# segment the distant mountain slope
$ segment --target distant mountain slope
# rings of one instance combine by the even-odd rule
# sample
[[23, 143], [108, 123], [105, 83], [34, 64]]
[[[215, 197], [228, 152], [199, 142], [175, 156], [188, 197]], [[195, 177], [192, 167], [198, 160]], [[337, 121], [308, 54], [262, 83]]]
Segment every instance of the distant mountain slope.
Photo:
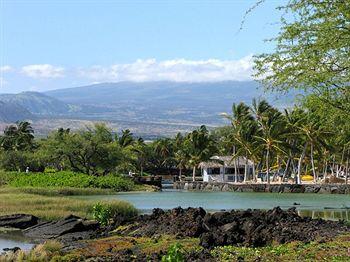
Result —
[[294, 96], [286, 97], [277, 101], [275, 95], [270, 94], [266, 95], [256, 82], [250, 81], [243, 82], [235, 81], [226, 81], [224, 82], [188, 83], [180, 82], [132, 82], [104, 83], [87, 86], [56, 90], [46, 92], [45, 94], [53, 97], [67, 103], [76, 104], [80, 105], [82, 109], [78, 114], [85, 117], [90, 117], [114, 120], [126, 120], [124, 119], [146, 122], [156, 121], [157, 122], [219, 124], [224, 122], [219, 115], [222, 112], [230, 112], [233, 102], [237, 103], [242, 101], [250, 104], [253, 98], [264, 98], [271, 102], [275, 105], [280, 107], [284, 107], [291, 104]]
[[57, 99], [38, 92], [24, 92], [17, 94], [0, 94], [0, 100], [7, 103], [16, 104], [26, 109], [34, 114], [45, 115], [53, 115], [68, 114], [72, 109], [70, 105]]
[[36, 118], [26, 109], [17, 104], [13, 103], [4, 102], [0, 101], [0, 122], [12, 123], [17, 121], [28, 120], [32, 120]]
[[245, 82], [231, 81], [223, 82], [188, 83], [180, 82], [132, 82], [104, 83], [87, 86], [72, 88], [49, 91], [46, 94], [66, 102], [84, 104], [117, 104], [121, 102], [152, 102], [157, 101], [157, 104], [169, 106], [172, 105], [193, 105], [193, 101], [201, 106], [205, 103], [214, 104], [218, 101], [228, 101], [231, 103], [235, 100], [240, 100], [244, 101], [260, 95], [263, 93], [256, 82], [250, 81]]

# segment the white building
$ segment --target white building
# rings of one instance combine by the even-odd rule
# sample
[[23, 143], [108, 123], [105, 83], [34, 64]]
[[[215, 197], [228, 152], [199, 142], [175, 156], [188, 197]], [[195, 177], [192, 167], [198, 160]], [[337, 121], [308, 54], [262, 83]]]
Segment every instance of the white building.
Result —
[[[230, 156], [214, 156], [210, 158], [210, 160], [205, 162], [201, 162], [199, 166], [201, 168], [203, 180], [205, 182], [242, 182], [244, 179], [244, 175], [247, 167], [247, 179], [252, 178], [253, 172], [253, 162], [245, 157], [238, 157], [234, 159]], [[235, 170], [238, 170], [236, 175]]]

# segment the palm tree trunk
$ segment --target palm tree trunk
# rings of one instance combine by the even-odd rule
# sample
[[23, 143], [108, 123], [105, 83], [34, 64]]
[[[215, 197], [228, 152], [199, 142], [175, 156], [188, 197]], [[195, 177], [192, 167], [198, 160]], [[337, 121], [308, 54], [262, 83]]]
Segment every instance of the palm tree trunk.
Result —
[[270, 173], [269, 158], [270, 151], [271, 150], [267, 149], [266, 156], [266, 170], [267, 180], [268, 188], [269, 190], [270, 182]]
[[308, 143], [306, 142], [303, 149], [302, 153], [299, 159], [298, 165], [297, 180], [297, 184], [301, 184], [301, 179], [302, 163], [306, 153], [306, 149], [308, 145]]
[[249, 158], [245, 157], [245, 167], [244, 178], [244, 182], [248, 181], [247, 180], [248, 172], [248, 159]]
[[345, 184], [347, 185], [348, 184], [348, 180], [349, 166], [349, 158], [347, 158], [345, 170]]
[[255, 168], [255, 163], [253, 159], [252, 162], [252, 169], [253, 177], [255, 184], [257, 181], [256, 171]]
[[285, 178], [287, 175], [291, 160], [290, 156], [287, 161], [284, 173], [282, 179], [282, 183], [285, 179]]
[[[237, 171], [238, 173], [237, 167], [236, 156], [234, 159], [235, 178], [235, 183], [239, 182], [238, 181], [238, 176]], [[235, 156], [236, 153], [236, 146], [233, 146], [233, 155]]]
[[314, 182], [316, 185], [317, 179], [316, 172], [314, 163], [313, 150], [313, 145], [311, 142], [310, 148], [310, 152], [311, 162], [313, 174]]
[[182, 179], [182, 168], [179, 168], [179, 180], [181, 183]]
[[195, 182], [196, 168], [196, 166], [193, 166], [193, 182]]

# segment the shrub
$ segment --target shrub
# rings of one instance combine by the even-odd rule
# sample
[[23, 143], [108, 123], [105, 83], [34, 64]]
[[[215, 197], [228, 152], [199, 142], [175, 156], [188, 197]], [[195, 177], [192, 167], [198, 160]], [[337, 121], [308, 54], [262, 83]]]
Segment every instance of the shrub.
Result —
[[185, 261], [184, 259], [183, 250], [181, 244], [177, 243], [175, 244], [170, 246], [168, 250], [167, 254], [162, 257], [162, 262], [180, 262]]
[[108, 225], [111, 218], [111, 211], [107, 205], [104, 205], [100, 203], [97, 203], [97, 204], [93, 206], [93, 218], [99, 222], [102, 226], [104, 226]]
[[62, 171], [54, 173], [28, 173], [14, 172], [0, 172], [0, 185], [7, 184], [14, 187], [62, 187], [85, 188], [91, 188], [112, 189], [115, 191], [128, 191], [132, 190], [135, 186], [134, 182], [127, 178], [117, 175], [98, 176], [94, 176], [78, 173], [67, 171]]
[[118, 224], [129, 220], [137, 215], [137, 211], [134, 206], [126, 202], [112, 201], [108, 202], [104, 202], [102, 203], [100, 202], [96, 204], [92, 207], [92, 215], [94, 219], [98, 221], [101, 225], [106, 226], [111, 223]]

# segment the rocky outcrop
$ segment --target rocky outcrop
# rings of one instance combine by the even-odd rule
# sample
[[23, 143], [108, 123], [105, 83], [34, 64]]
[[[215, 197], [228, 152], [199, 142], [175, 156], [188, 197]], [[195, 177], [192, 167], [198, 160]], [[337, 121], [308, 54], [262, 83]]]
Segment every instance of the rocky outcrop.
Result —
[[318, 220], [300, 217], [294, 208], [284, 211], [278, 207], [268, 211], [258, 210], [233, 211], [227, 212], [206, 213], [202, 208], [193, 208], [183, 209], [179, 207], [168, 211], [159, 209], [155, 209], [151, 215], [145, 215], [141, 216], [133, 223], [127, 226], [120, 232], [122, 235], [143, 236], [152, 237], [163, 234], [175, 235], [180, 238], [185, 237], [198, 237], [202, 246], [206, 248], [211, 248], [215, 246], [230, 245], [241, 245], [257, 247], [269, 245], [273, 243], [284, 243], [294, 241], [299, 241], [308, 242], [320, 238], [331, 238], [339, 234], [350, 232], [350, 227], [346, 225], [342, 222]]
[[54, 239], [59, 240], [63, 242], [72, 242], [78, 240], [84, 239], [88, 239], [94, 237], [98, 235], [99, 226], [98, 222], [85, 220], [75, 216], [71, 215], [61, 220], [40, 223], [32, 227], [23, 230], [23, 234], [27, 237], [32, 239], [38, 242], [42, 242], [49, 239]]
[[309, 193], [332, 194], [350, 194], [350, 185], [340, 184], [324, 184], [320, 185], [306, 184], [298, 185], [300, 184], [272, 184], [269, 186], [266, 184], [236, 184], [228, 183], [206, 182], [197, 182], [174, 182], [173, 187], [174, 189], [178, 189], [194, 191], [220, 191], [243, 192], [261, 192], [284, 193]]
[[0, 216], [0, 227], [9, 227], [14, 228], [23, 229], [36, 225], [38, 222], [38, 218], [34, 216], [25, 214], [14, 214], [10, 215]]

